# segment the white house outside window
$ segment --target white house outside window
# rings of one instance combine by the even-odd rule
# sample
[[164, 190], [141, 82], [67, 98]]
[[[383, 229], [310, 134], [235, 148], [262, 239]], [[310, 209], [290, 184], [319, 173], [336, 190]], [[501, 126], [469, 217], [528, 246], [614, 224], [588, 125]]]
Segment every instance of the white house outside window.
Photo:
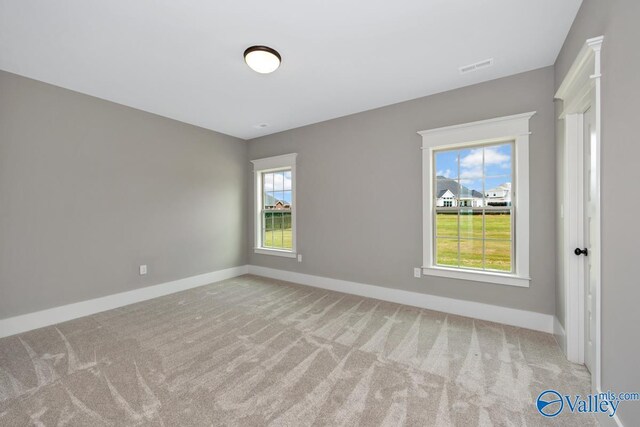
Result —
[[529, 169], [528, 165], [529, 119], [534, 113], [517, 115], [419, 132], [423, 138], [423, 274], [519, 286], [529, 286]]
[[261, 159], [253, 160], [255, 181], [255, 252], [257, 253], [290, 257], [296, 257], [296, 218], [295, 185], [295, 162], [297, 154], [291, 154]]

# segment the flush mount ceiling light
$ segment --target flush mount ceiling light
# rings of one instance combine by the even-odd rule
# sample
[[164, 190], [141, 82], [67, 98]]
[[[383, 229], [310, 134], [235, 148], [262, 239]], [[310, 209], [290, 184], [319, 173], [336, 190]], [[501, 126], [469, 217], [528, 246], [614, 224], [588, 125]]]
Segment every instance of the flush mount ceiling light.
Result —
[[280, 66], [281, 60], [280, 54], [275, 50], [266, 46], [251, 46], [245, 50], [244, 55], [245, 61], [250, 68], [259, 73], [266, 74], [273, 72]]

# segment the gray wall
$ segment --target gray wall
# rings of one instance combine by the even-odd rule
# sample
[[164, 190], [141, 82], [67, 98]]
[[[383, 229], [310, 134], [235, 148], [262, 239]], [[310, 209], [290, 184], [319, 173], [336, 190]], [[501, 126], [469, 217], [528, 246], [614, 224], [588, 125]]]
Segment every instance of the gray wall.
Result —
[[[554, 142], [553, 67], [546, 68], [393, 105], [252, 140], [249, 144], [249, 158], [253, 159], [293, 152], [298, 152], [298, 247], [304, 262], [250, 252], [251, 264], [461, 299], [481, 302], [551, 314], [555, 309], [555, 153]], [[533, 279], [529, 289], [435, 277], [413, 278], [412, 269], [422, 264], [421, 157], [421, 139], [416, 131], [525, 112], [537, 110], [531, 122], [532, 134], [530, 141], [531, 175], [531, 275]], [[247, 226], [253, 231], [253, 222], [248, 220]]]
[[[585, 0], [556, 62], [556, 87], [560, 84], [580, 48], [587, 38], [604, 35], [602, 55], [602, 145], [601, 149], [602, 257], [602, 380], [603, 390], [640, 392], [640, 370], [637, 365], [640, 352], [640, 311], [637, 306], [640, 299], [640, 282], [637, 269], [640, 235], [637, 228], [640, 198], [630, 196], [638, 193], [640, 148], [637, 123], [640, 116], [640, 56], [637, 51], [640, 38], [640, 3], [636, 0]], [[640, 421], [640, 402], [627, 402], [620, 405], [618, 415], [625, 426], [639, 425]]]
[[[244, 141], [0, 71], [0, 319], [39, 310], [244, 264], [246, 260], [245, 218], [247, 181], [246, 170], [247, 148]], [[149, 264], [149, 275], [138, 276], [138, 264]]]

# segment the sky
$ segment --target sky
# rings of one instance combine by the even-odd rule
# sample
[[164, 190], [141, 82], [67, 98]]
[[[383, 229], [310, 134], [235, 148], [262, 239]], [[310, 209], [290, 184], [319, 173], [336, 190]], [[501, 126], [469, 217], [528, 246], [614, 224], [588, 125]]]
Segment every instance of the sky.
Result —
[[448, 150], [435, 153], [435, 167], [437, 176], [442, 176], [452, 179], [460, 179], [460, 183], [470, 189], [483, 192], [483, 178], [484, 180], [484, 189], [488, 190], [512, 181], [512, 144], [508, 143], [497, 145], [457, 150]]
[[292, 199], [291, 184], [291, 170], [287, 171], [282, 171], [264, 174], [264, 191], [278, 200], [284, 201], [290, 203]]

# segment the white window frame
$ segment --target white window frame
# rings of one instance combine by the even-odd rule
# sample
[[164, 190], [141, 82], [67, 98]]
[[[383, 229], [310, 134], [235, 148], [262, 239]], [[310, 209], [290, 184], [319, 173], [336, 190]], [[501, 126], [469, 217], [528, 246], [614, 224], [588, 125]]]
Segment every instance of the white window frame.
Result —
[[[296, 250], [297, 246], [296, 213], [297, 208], [296, 197], [296, 163], [297, 153], [283, 155], [260, 159], [252, 160], [254, 171], [254, 252], [258, 254], [272, 255], [291, 258], [295, 258], [297, 254]], [[292, 249], [288, 250], [272, 248], [266, 248], [262, 246], [262, 184], [262, 173], [282, 170], [285, 169], [291, 169], [292, 189], [291, 213], [292, 219]]]
[[[521, 287], [529, 287], [531, 278], [529, 272], [529, 121], [536, 111], [526, 113], [463, 124], [427, 130], [418, 132], [422, 137], [423, 177], [423, 262], [422, 271], [424, 275], [491, 283]], [[515, 255], [514, 273], [503, 273], [487, 271], [476, 271], [451, 267], [436, 266], [434, 258], [433, 242], [434, 182], [434, 152], [438, 150], [446, 150], [501, 142], [513, 142], [515, 149], [513, 160], [515, 172], [514, 181], [512, 185], [512, 200], [516, 210], [513, 241]]]

